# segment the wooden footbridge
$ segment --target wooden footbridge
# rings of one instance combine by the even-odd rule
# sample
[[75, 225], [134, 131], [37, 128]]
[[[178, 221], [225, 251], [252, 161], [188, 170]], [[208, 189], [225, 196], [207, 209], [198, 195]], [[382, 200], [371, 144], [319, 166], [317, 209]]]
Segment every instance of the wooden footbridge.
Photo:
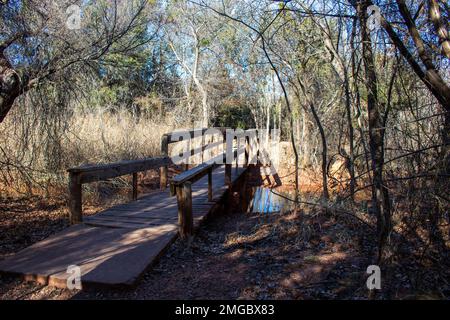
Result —
[[[85, 166], [69, 169], [69, 209], [71, 226], [60, 232], [23, 250], [12, 256], [0, 261], [0, 272], [18, 275], [27, 280], [64, 288], [73, 275], [71, 266], [79, 267], [81, 272], [81, 281], [83, 288], [90, 285], [133, 286], [140, 277], [178, 236], [190, 241], [194, 230], [208, 214], [225, 209], [230, 203], [233, 188], [245, 188], [248, 164], [249, 140], [245, 139], [245, 165], [231, 164], [221, 165], [209, 162], [203, 162], [168, 180], [168, 168], [172, 163], [169, 157], [169, 145], [176, 142], [173, 138], [173, 132], [162, 136], [161, 151], [162, 157], [97, 165]], [[113, 207], [95, 215], [83, 218], [82, 211], [82, 185], [93, 182], [102, 181], [124, 175], [132, 175], [132, 202]], [[158, 168], [160, 172], [160, 190], [138, 197], [138, 173]], [[189, 147], [192, 156], [200, 147], [202, 160], [205, 149], [205, 142], [203, 138], [196, 150]], [[225, 129], [220, 128], [224, 138], [222, 143], [226, 143]], [[225, 157], [223, 152], [215, 157]], [[189, 133], [194, 139], [194, 130]], [[244, 195], [244, 190], [238, 193]]]

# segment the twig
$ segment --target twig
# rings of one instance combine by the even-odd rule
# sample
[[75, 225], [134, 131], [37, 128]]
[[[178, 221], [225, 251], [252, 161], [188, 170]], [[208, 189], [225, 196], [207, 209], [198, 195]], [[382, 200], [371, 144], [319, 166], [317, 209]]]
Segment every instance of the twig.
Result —
[[292, 199], [288, 197], [278, 193], [270, 189], [271, 190], [269, 191], [278, 196], [294, 203], [310, 205], [311, 206], [320, 207], [324, 209], [332, 211], [349, 215], [355, 218], [366, 225], [372, 229], [375, 229], [375, 227], [369, 223], [360, 218], [354, 214], [350, 212], [344, 210], [331, 207], [322, 205], [322, 204], [311, 202], [303, 201]]

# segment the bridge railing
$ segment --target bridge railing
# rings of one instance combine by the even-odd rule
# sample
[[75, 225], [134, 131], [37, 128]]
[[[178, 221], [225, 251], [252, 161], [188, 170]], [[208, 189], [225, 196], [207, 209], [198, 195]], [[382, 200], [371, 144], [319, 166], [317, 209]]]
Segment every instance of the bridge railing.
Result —
[[[170, 182], [171, 196], [177, 195], [178, 213], [179, 231], [181, 238], [189, 238], [193, 233], [194, 225], [193, 225], [192, 202], [192, 184], [204, 177], [206, 175], [208, 175], [208, 201], [213, 202], [213, 181], [212, 176], [213, 170], [221, 166], [221, 163], [225, 163], [225, 178], [224, 180], [228, 190], [228, 202], [231, 202], [232, 192], [232, 164], [226, 162], [226, 152], [210, 160], [208, 163], [203, 163], [172, 178]], [[248, 164], [248, 159], [247, 148], [245, 148], [246, 160], [244, 166], [245, 168]], [[237, 157], [238, 151], [234, 149], [234, 157]], [[236, 162], [236, 169], [238, 169], [238, 162]], [[247, 145], [248, 141], [249, 140], [245, 140]]]
[[[206, 147], [203, 135], [208, 129], [206, 127], [201, 129], [196, 129], [188, 131], [191, 139], [196, 138], [196, 133], [198, 136], [201, 132], [201, 137], [202, 141], [199, 147], [190, 149], [190, 155], [193, 156], [196, 154], [200, 154], [203, 160], [203, 153]], [[171, 132], [163, 135], [161, 141], [161, 155], [167, 157], [169, 156], [169, 146], [170, 144], [182, 142], [178, 138], [174, 139], [175, 132]], [[168, 167], [169, 166], [165, 165], [160, 167], [160, 186], [161, 190], [167, 189], [168, 181]], [[219, 130], [222, 134], [225, 142], [226, 136], [226, 130], [229, 128], [223, 127], [215, 127], [214, 129]], [[184, 171], [189, 169], [188, 158], [187, 161], [184, 165]]]
[[87, 165], [68, 169], [69, 175], [69, 213], [70, 223], [74, 224], [82, 222], [82, 184], [100, 181], [104, 181], [113, 178], [125, 175], [132, 174], [132, 199], [136, 201], [138, 193], [137, 189], [138, 181], [137, 173], [153, 169], [157, 169], [163, 166], [171, 165], [171, 158], [164, 156], [163, 157], [159, 157], [136, 160], [122, 161], [113, 163], [105, 164]]
[[170, 185], [171, 195], [177, 195], [178, 213], [179, 230], [181, 238], [185, 238], [193, 233], [192, 197], [192, 184], [207, 175], [208, 175], [208, 201], [213, 202], [212, 175], [212, 171], [219, 165], [212, 163], [211, 164], [203, 163], [197, 166], [176, 176], [172, 179]]
[[[129, 160], [106, 164], [86, 165], [68, 169], [69, 177], [69, 211], [70, 223], [74, 224], [82, 222], [82, 184], [99, 181], [103, 181], [120, 176], [132, 174], [132, 199], [137, 200], [138, 171], [139, 172], [160, 168], [160, 185], [161, 189], [166, 189], [168, 181], [168, 166], [174, 163], [169, 156], [169, 145], [180, 141], [173, 138], [175, 132], [162, 135], [161, 144], [161, 150], [162, 156], [137, 160]], [[177, 194], [179, 209], [179, 219], [182, 232], [182, 235], [191, 232], [192, 218], [192, 198], [190, 189], [190, 185], [207, 174], [209, 183], [208, 191], [209, 199], [212, 200], [212, 171], [218, 166], [214, 164], [201, 163], [201, 164], [188, 171], [188, 164], [185, 164], [186, 171], [172, 179], [171, 184], [172, 195]], [[200, 147], [189, 150], [192, 156], [201, 150], [201, 159], [206, 147], [203, 135], [207, 129], [201, 129], [201, 135], [202, 139]], [[225, 164], [225, 182], [231, 189], [231, 164]], [[226, 132], [227, 128], [214, 128], [221, 131], [223, 135], [223, 143], [226, 144]], [[248, 146], [249, 142], [246, 138], [245, 157], [246, 166], [248, 162]], [[191, 138], [195, 138], [200, 129], [188, 131]], [[222, 157], [226, 160], [225, 154], [216, 157]], [[237, 159], [237, 150], [235, 154]]]

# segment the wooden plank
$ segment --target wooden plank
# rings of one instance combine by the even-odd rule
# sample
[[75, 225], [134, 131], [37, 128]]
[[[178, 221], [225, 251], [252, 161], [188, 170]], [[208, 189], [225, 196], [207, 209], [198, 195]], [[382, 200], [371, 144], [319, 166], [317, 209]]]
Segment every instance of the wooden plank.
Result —
[[153, 223], [138, 223], [119, 221], [112, 221], [102, 220], [92, 219], [84, 223], [87, 225], [99, 227], [118, 228], [137, 229], [141, 229], [154, 226], [158, 226], [171, 224], [175, 226], [177, 225], [176, 222], [164, 221], [156, 221]]
[[153, 158], [150, 158], [138, 160], [133, 160], [117, 162], [115, 163], [90, 165], [67, 169], [69, 173], [79, 173], [81, 177], [81, 183], [87, 183], [96, 181], [100, 181], [137, 172], [145, 171], [158, 168], [165, 165], [171, 164], [170, 158], [166, 157], [157, 157]]
[[0, 270], [4, 273], [21, 275], [25, 280], [38, 282], [45, 285], [50, 285], [65, 288], [70, 274], [66, 272], [69, 265], [76, 265], [81, 268], [81, 281], [83, 288], [93, 285], [128, 286], [133, 285], [147, 268], [174, 239], [177, 235], [177, 229], [176, 224], [149, 227], [139, 229], [94, 227], [81, 224], [68, 228], [19, 252], [12, 256], [0, 261]]
[[219, 155], [212, 159], [210, 159], [207, 163], [203, 163], [191, 169], [181, 173], [176, 176], [172, 178], [171, 183], [175, 185], [181, 185], [186, 181], [190, 181], [193, 183], [199, 180], [203, 177], [208, 174], [208, 170], [213, 169], [219, 168], [224, 161], [226, 156], [224, 152], [224, 154]]
[[207, 174], [209, 169], [214, 167], [216, 165], [214, 164], [210, 164], [204, 163], [202, 164], [182, 173], [172, 178], [171, 183], [175, 185], [180, 185], [187, 181], [189, 181], [193, 182], [197, 181]]
[[[178, 139], [176, 141], [174, 137], [173, 136], [178, 132], [172, 132], [163, 135], [163, 139], [165, 136], [169, 144], [178, 142], [182, 141]], [[203, 134], [210, 128], [204, 128], [200, 129], [196, 129], [187, 131], [190, 136], [191, 139], [194, 138], [195, 134], [199, 134], [200, 130], [201, 131], [201, 135], [205, 135]], [[226, 134], [226, 130], [230, 128], [222, 127], [216, 127], [212, 129], [216, 129], [220, 131], [223, 134], [224, 138]], [[185, 131], [181, 131], [179, 132], [183, 132]]]
[[88, 217], [85, 220], [86, 223], [93, 222], [100, 222], [104, 221], [115, 222], [113, 221], [128, 223], [147, 225], [159, 225], [163, 223], [172, 223], [177, 220], [162, 217], [164, 218], [153, 218], [131, 217], [109, 216], [105, 216], [104, 215], [100, 216], [96, 216]]
[[[108, 209], [108, 210], [98, 214], [93, 217], [107, 216], [112, 217], [130, 217], [130, 219], [138, 218], [147, 219], [156, 219], [160, 218], [177, 220], [177, 206], [175, 206], [169, 210], [155, 210], [132, 212], [134, 211], [116, 211], [112, 209]], [[197, 202], [195, 198], [193, 201], [193, 208], [209, 208], [214, 206], [217, 202]]]
[[[175, 198], [168, 198], [167, 201], [161, 202], [154, 201], [142, 202], [138, 204], [133, 202], [122, 204], [112, 207], [107, 210], [124, 211], [147, 211], [156, 209], [176, 207], [177, 203]], [[194, 192], [192, 193], [194, 197], [203, 200], [208, 200], [207, 191], [206, 189], [201, 192]], [[220, 188], [214, 188], [215, 196], [215, 200], [219, 196], [218, 192], [220, 192]]]
[[176, 205], [176, 200], [173, 198], [171, 198], [167, 195], [165, 195], [165, 198], [154, 198], [144, 199], [140, 198], [140, 199], [134, 202], [123, 203], [110, 208], [110, 209], [128, 211], [147, 209], [148, 210], [160, 208], [164, 208]]
[[[177, 221], [179, 214], [176, 198], [170, 197], [168, 192], [160, 192], [140, 197], [137, 201], [111, 208], [96, 215], [85, 218], [85, 223], [70, 227], [62, 232], [37, 243], [26, 249], [0, 262], [0, 270], [9, 273], [21, 274], [25, 279], [61, 287], [65, 287], [68, 275], [66, 271], [68, 265], [79, 265], [82, 270], [82, 283], [83, 287], [95, 284], [118, 286], [123, 285], [133, 285], [147, 268], [176, 237], [179, 230], [179, 225]], [[192, 221], [192, 226], [189, 232], [199, 225], [209, 212], [217, 207], [217, 202], [208, 202], [208, 178], [204, 177], [191, 187], [191, 202], [182, 202], [192, 209], [187, 214], [185, 222]], [[225, 184], [225, 168], [222, 166], [213, 172], [214, 198], [220, 199], [229, 186]], [[244, 171], [242, 167], [231, 171], [231, 181], [235, 182]], [[131, 211], [120, 209], [127, 208]]]
[[158, 207], [151, 207], [133, 208], [129, 208], [125, 207], [121, 208], [116, 208], [114, 207], [107, 210], [109, 212], [116, 212], [131, 213], [135, 212], [136, 213], [157, 212], [171, 210], [176, 210], [177, 206], [177, 204], [175, 200], [170, 206]]
[[117, 211], [109, 210], [94, 216], [97, 217], [120, 217], [132, 219], [157, 219], [176, 220], [178, 219], [176, 210], [172, 211], [148, 212], [141, 212], [135, 213], [131, 212]]

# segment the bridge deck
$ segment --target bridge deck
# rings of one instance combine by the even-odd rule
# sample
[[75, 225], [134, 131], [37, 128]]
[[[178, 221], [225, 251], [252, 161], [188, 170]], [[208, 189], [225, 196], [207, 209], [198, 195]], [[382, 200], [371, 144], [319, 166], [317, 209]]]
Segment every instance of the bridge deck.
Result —
[[[140, 197], [137, 201], [116, 206], [90, 217], [85, 217], [83, 223], [69, 227], [63, 231], [35, 244], [0, 262], [0, 272], [17, 274], [28, 280], [59, 287], [66, 287], [67, 278], [71, 275], [66, 272], [69, 265], [80, 266], [82, 275], [81, 279], [83, 287], [90, 284], [103, 285], [132, 285], [138, 280], [140, 276], [178, 236], [178, 217], [176, 197], [170, 197], [168, 189]], [[194, 223], [195, 227], [210, 212], [226, 191], [224, 180], [224, 167], [220, 167], [213, 172], [213, 201], [209, 203], [207, 193], [208, 187], [207, 176], [192, 185], [192, 196]], [[232, 178], [233, 184], [246, 169], [242, 168], [232, 169]]]

